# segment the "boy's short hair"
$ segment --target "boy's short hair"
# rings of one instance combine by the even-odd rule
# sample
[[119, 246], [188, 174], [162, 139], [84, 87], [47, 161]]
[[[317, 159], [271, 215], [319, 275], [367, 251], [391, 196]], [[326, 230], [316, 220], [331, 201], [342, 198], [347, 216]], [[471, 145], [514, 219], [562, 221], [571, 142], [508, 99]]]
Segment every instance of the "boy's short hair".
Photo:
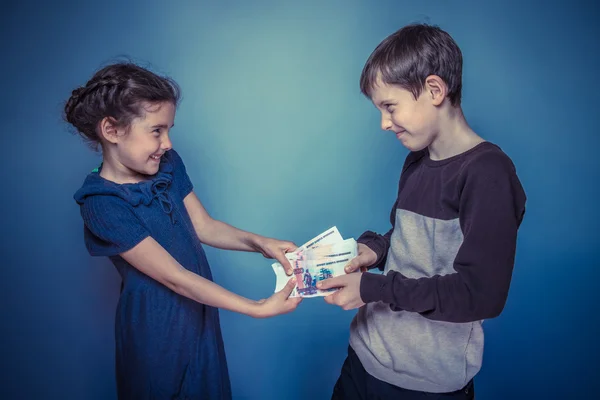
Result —
[[360, 88], [362, 93], [369, 98], [373, 87], [376, 83], [378, 74], [381, 73], [382, 82], [389, 85], [397, 85], [411, 92], [416, 99], [421, 93], [427, 76], [436, 75], [443, 79], [448, 88], [448, 97], [453, 107], [461, 104], [462, 78], [462, 54], [458, 46], [449, 34], [438, 27], [425, 24], [413, 24], [404, 27], [389, 36], [380, 43], [372, 53], [364, 66], [360, 80]]

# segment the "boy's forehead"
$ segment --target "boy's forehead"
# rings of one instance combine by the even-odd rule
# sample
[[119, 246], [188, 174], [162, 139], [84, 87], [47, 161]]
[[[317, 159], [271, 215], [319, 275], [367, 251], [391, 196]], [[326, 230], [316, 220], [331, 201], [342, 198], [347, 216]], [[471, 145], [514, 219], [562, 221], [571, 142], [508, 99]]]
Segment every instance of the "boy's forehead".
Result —
[[377, 106], [381, 106], [388, 102], [403, 102], [413, 98], [412, 93], [405, 88], [397, 84], [387, 83], [382, 79], [381, 73], [378, 73], [371, 87], [370, 96], [372, 102]]
[[381, 80], [374, 82], [372, 87], [370, 95], [372, 102], [379, 106], [379, 102], [384, 102], [387, 100], [391, 100], [396, 97], [398, 97], [398, 91], [402, 89], [394, 85], [390, 85], [383, 82]]

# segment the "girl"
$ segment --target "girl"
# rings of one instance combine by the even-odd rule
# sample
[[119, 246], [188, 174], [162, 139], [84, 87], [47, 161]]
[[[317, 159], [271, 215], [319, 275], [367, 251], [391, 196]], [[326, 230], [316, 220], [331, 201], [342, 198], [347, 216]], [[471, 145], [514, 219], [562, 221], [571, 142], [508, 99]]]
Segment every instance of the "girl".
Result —
[[73, 91], [65, 106], [65, 118], [87, 140], [102, 149], [103, 160], [101, 166], [88, 175], [75, 195], [84, 223], [84, 242], [91, 256], [109, 256], [122, 278], [121, 292], [116, 314], [116, 367], [118, 398], [126, 399], [230, 399], [231, 393], [217, 307], [260, 318], [291, 312], [299, 305], [300, 298], [287, 298], [295, 286], [292, 278], [285, 289], [265, 300], [253, 301], [229, 292], [215, 283], [201, 243], [224, 249], [261, 252], [266, 258], [274, 258], [292, 272], [284, 254], [297, 248], [293, 243], [268, 238], [240, 230], [211, 218], [194, 192], [182, 160], [172, 147], [168, 132], [173, 125], [180, 94], [177, 83], [131, 63], [119, 63], [102, 68], [84, 86]]

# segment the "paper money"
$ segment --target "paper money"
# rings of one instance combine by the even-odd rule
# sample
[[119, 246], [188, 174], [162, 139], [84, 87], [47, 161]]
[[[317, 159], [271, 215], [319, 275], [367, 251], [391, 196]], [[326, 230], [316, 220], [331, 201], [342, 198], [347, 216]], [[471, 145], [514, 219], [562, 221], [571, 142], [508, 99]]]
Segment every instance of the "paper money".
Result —
[[[307, 242], [292, 253], [287, 253], [286, 257], [290, 262], [293, 268], [293, 275], [296, 279], [296, 286], [289, 297], [310, 297], [325, 296], [338, 289], [337, 288], [322, 290], [315, 288], [318, 281], [345, 274], [344, 268], [357, 254], [357, 242], [353, 239], [343, 239], [336, 227], [333, 227]], [[275, 292], [280, 291], [291, 278], [285, 272], [283, 266], [279, 263], [273, 263], [272, 266], [276, 275], [276, 285]]]
[[[285, 254], [288, 260], [292, 260], [296, 255], [309, 248], [313, 248], [317, 246], [322, 246], [328, 244], [337, 243], [343, 241], [343, 239], [336, 226], [334, 226], [310, 240], [295, 250], [294, 252]], [[279, 262], [275, 262], [277, 263], [272, 264], [273, 268], [284, 268]]]
[[322, 246], [326, 244], [339, 243], [337, 242], [343, 241], [343, 239], [336, 226], [334, 226], [309, 241], [298, 248], [296, 252], [302, 251], [310, 248], [314, 248], [318, 246]]

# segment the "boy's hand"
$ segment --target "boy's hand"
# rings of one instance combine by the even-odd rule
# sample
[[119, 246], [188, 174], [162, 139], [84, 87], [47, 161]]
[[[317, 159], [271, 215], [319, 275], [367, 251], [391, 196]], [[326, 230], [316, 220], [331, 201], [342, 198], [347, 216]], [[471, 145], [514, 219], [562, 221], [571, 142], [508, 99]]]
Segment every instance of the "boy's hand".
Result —
[[360, 284], [362, 276], [362, 273], [352, 273], [327, 279], [317, 283], [317, 289], [341, 288], [341, 289], [324, 298], [327, 303], [337, 305], [345, 310], [349, 310], [361, 307], [365, 304], [360, 297]]
[[292, 298], [288, 298], [296, 285], [296, 278], [292, 278], [281, 291], [277, 292], [267, 299], [265, 299], [258, 301], [256, 311], [253, 315], [256, 318], [266, 318], [288, 313], [294, 311], [302, 300], [302, 297]]
[[298, 246], [291, 242], [268, 238], [261, 237], [256, 243], [255, 247], [258, 252], [262, 253], [264, 257], [277, 260], [284, 268], [287, 275], [291, 275], [293, 271], [290, 263], [285, 256], [286, 253], [296, 250]]
[[367, 246], [359, 242], [357, 246], [358, 255], [354, 258], [346, 265], [345, 269], [346, 273], [350, 273], [355, 271], [360, 268], [361, 272], [365, 272], [370, 266], [374, 265], [377, 260], [377, 254], [371, 249]]

